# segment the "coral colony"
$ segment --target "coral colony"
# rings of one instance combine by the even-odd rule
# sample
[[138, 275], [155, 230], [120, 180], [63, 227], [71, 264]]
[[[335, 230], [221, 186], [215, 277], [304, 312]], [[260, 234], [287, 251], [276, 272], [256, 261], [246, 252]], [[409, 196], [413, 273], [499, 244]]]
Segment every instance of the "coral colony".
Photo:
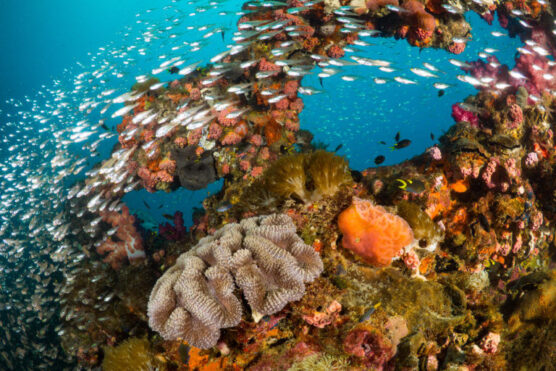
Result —
[[[106, 370], [243, 370], [551, 370], [556, 359], [555, 185], [556, 67], [551, 5], [541, 0], [512, 1], [312, 0], [246, 2], [233, 37], [235, 44], [205, 65], [176, 66], [177, 78], [166, 85], [153, 78], [136, 85], [117, 100], [125, 105], [112, 116], [123, 116], [117, 128], [119, 142], [110, 157], [89, 173], [89, 178], [72, 190], [71, 204], [88, 226], [78, 234], [79, 241], [96, 241], [77, 273], [62, 289], [62, 346], [85, 368], [101, 366]], [[305, 106], [300, 95], [318, 93], [317, 89], [303, 86], [300, 80], [319, 64], [321, 80], [348, 63], [387, 68], [388, 62], [358, 57], [343, 59], [346, 48], [362, 47], [375, 37], [395, 37], [419, 48], [442, 48], [453, 55], [461, 54], [472, 31], [463, 14], [471, 9], [488, 22], [497, 22], [523, 41], [512, 70], [492, 56], [480, 61], [451, 61], [463, 70], [460, 79], [477, 87], [477, 93], [452, 106], [453, 126], [426, 152], [400, 164], [354, 171], [343, 157], [314, 147], [298, 116]], [[202, 189], [219, 178], [225, 179], [222, 191], [207, 198], [191, 229], [185, 229], [182, 214], [178, 212], [155, 233], [146, 233], [120, 199], [128, 191], [144, 187], [148, 192]], [[438, 72], [418, 69], [421, 76]], [[412, 83], [398, 77], [397, 84]]]

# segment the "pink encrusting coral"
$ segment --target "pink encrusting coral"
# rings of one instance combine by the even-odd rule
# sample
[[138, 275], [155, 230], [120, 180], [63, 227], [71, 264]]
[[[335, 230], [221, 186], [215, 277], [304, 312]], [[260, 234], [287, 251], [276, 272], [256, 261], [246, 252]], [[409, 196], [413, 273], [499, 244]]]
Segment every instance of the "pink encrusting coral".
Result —
[[512, 120], [508, 126], [510, 129], [514, 129], [519, 127], [523, 122], [523, 112], [521, 108], [518, 104], [515, 103], [510, 106], [510, 110], [509, 115], [511, 120]]
[[341, 47], [335, 44], [328, 49], [327, 53], [329, 57], [334, 58], [341, 58], [344, 56], [345, 52]]
[[266, 60], [266, 58], [262, 58], [259, 63], [259, 70], [262, 71], [274, 71], [278, 72], [281, 71], [281, 67], [273, 63]]
[[156, 185], [158, 181], [156, 175], [151, 172], [147, 167], [142, 167], [138, 169], [137, 174], [142, 180], [143, 187], [149, 192], [154, 192], [155, 190]]
[[135, 217], [130, 214], [127, 206], [123, 206], [121, 214], [115, 211], [104, 211], [100, 213], [103, 221], [109, 224], [114, 228], [117, 228], [115, 234], [117, 241], [113, 240], [112, 237], [108, 237], [100, 244], [96, 248], [97, 253], [103, 255], [108, 252], [103, 261], [110, 264], [113, 269], [119, 269], [125, 260], [132, 262], [145, 258], [145, 253], [143, 247], [143, 240], [134, 225], [135, 221]]
[[295, 98], [297, 95], [297, 90], [299, 86], [299, 82], [296, 80], [288, 80], [284, 85], [284, 94], [285, 94], [291, 99]]
[[239, 117], [235, 117], [230, 118], [230, 114], [239, 110], [234, 106], [232, 105], [227, 107], [218, 113], [218, 121], [221, 125], [229, 127], [234, 125], [238, 123], [240, 119]]

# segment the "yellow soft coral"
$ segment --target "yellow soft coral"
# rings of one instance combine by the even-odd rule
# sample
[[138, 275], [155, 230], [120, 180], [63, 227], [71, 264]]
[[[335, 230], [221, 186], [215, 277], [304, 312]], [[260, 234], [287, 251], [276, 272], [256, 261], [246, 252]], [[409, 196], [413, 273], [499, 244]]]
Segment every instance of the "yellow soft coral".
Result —
[[308, 174], [312, 180], [315, 189], [312, 196], [314, 201], [323, 197], [332, 196], [337, 192], [340, 186], [351, 181], [351, 177], [348, 164], [345, 159], [332, 153], [322, 150], [318, 150], [309, 156], [306, 168]]
[[305, 202], [309, 201], [310, 195], [306, 188], [306, 176], [304, 168], [304, 156], [300, 154], [285, 156], [277, 160], [267, 171], [265, 175], [266, 185], [270, 192], [285, 198], [291, 197], [292, 195]]
[[107, 371], [126, 371], [155, 370], [153, 369], [166, 370], [165, 364], [156, 358], [151, 350], [150, 345], [147, 339], [131, 338], [115, 347], [104, 347], [105, 354], [102, 366], [102, 370]]
[[284, 156], [271, 165], [264, 175], [264, 184], [270, 192], [283, 198], [288, 198], [290, 197], [298, 199], [305, 203], [318, 201], [324, 197], [333, 196], [339, 189], [343, 185], [351, 182], [350, 170], [347, 161], [343, 158], [332, 153], [321, 150], [308, 154], [296, 154]]

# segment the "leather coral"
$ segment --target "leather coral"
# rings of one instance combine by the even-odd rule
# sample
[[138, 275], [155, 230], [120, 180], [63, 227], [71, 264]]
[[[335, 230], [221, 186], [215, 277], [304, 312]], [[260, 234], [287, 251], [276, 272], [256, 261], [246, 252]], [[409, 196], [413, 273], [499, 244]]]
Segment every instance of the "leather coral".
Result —
[[159, 279], [151, 293], [148, 306], [149, 325], [167, 340], [184, 338], [190, 345], [207, 349], [217, 344], [221, 329], [238, 325], [242, 315], [241, 301], [234, 293], [235, 288], [241, 290], [255, 317], [276, 313], [289, 302], [299, 300], [305, 292], [305, 282], [310, 282], [321, 274], [323, 265], [319, 255], [296, 234], [296, 228], [289, 216], [282, 214], [247, 218], [239, 223], [229, 224], [216, 231], [214, 235], [205, 237], [191, 250], [181, 255], [175, 264]]

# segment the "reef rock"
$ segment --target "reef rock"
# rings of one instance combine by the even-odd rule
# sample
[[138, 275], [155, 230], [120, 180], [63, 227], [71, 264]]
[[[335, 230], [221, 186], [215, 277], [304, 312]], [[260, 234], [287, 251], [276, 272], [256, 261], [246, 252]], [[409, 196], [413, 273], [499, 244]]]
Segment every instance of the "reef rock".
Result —
[[174, 149], [171, 157], [176, 159], [176, 171], [181, 185], [187, 189], [192, 190], [196, 190], [203, 189], [211, 183], [217, 180], [217, 176], [215, 166], [215, 162], [211, 152], [204, 152], [199, 156], [196, 154], [194, 146], [186, 146], [188, 147]]

